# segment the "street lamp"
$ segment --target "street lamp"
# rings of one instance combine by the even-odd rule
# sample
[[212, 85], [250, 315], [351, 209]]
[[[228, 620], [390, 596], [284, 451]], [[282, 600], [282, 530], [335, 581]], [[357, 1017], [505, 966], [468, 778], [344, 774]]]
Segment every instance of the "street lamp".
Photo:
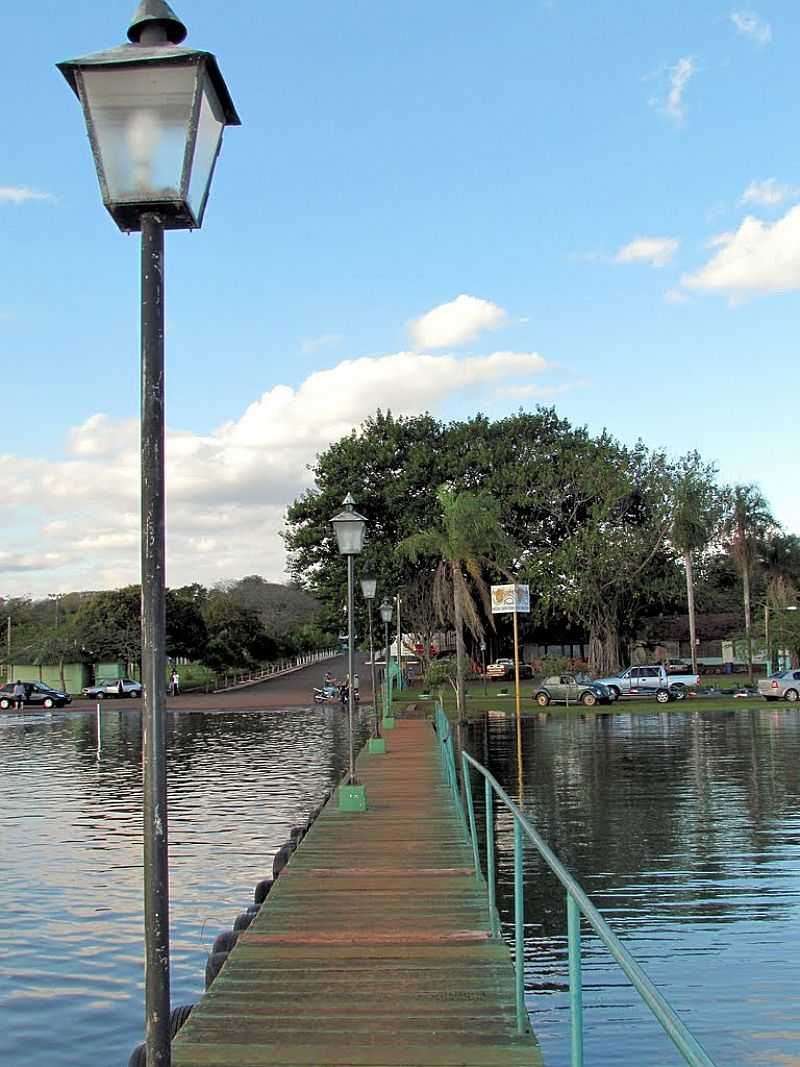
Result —
[[389, 627], [392, 621], [393, 611], [392, 603], [388, 599], [384, 598], [379, 610], [384, 626], [385, 659], [386, 663], [384, 694], [384, 717], [388, 717], [389, 713], [390, 699], [390, 660]]
[[368, 612], [369, 645], [371, 669], [372, 694], [374, 718], [374, 738], [380, 737], [374, 654], [372, 615], [372, 602], [376, 595], [377, 581], [371, 574], [365, 574], [360, 580], [362, 594], [367, 603]]
[[[337, 540], [339, 552], [347, 557], [347, 608], [348, 630], [348, 719], [349, 745], [349, 769], [348, 782], [350, 786], [357, 786], [355, 774], [354, 739], [354, 592], [354, 556], [360, 554], [363, 548], [366, 525], [365, 517], [356, 512], [352, 495], [348, 493], [343, 503], [343, 509], [331, 520]], [[343, 799], [340, 794], [340, 807]]]
[[170, 1059], [169, 930], [165, 704], [164, 310], [163, 298], [164, 230], [200, 228], [225, 126], [241, 124], [213, 54], [180, 46], [188, 31], [165, 0], [142, 0], [128, 30], [129, 44], [57, 64], [82, 105], [104, 204], [119, 228], [126, 232], [141, 231], [141, 508], [144, 815], [144, 874], [146, 1054], [149, 1067], [166, 1066]]

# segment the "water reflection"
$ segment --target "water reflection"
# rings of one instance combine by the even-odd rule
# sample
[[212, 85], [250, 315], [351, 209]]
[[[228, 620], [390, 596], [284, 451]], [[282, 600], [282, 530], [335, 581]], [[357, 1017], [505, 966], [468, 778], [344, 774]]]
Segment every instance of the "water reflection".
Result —
[[[722, 713], [580, 714], [546, 713], [523, 722], [524, 808], [543, 837], [578, 880], [718, 1064], [800, 1063], [797, 1026], [786, 1021], [800, 1017], [795, 963], [800, 945], [800, 713], [763, 709]], [[565, 902], [562, 888], [533, 851], [525, 855], [527, 1003], [549, 1067], [569, 1063], [567, 1032]], [[586, 1063], [676, 1064], [682, 1062], [600, 944], [587, 935], [585, 945]], [[513, 796], [517, 785], [515, 726], [502, 716], [492, 715], [468, 728], [465, 742]], [[499, 901], [509, 938], [513, 889], [513, 825], [506, 813], [498, 812], [496, 829]], [[475, 795], [481, 819], [482, 792]]]
[[[29, 1067], [107, 1067], [124, 1064], [143, 1032], [141, 797], [141, 717], [127, 707], [103, 706], [99, 749], [95, 713], [5, 714], [0, 719], [0, 801], [4, 815], [2, 837], [4, 863], [0, 899], [0, 1062]], [[295, 823], [302, 822], [347, 768], [346, 723], [340, 709], [334, 707], [284, 713], [184, 714], [168, 716], [168, 740], [173, 1004], [192, 1002], [202, 993], [205, 959], [212, 941], [251, 902], [254, 884], [271, 872], [272, 857]]]

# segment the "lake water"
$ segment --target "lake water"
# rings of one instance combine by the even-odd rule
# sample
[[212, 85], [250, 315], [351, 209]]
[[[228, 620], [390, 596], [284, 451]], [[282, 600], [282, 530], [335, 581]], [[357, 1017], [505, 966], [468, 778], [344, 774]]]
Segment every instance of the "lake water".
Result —
[[[758, 710], [608, 715], [552, 714], [523, 721], [523, 808], [718, 1066], [800, 1065], [800, 712], [766, 707]], [[549, 1067], [569, 1064], [565, 903], [559, 883], [533, 852], [525, 852], [527, 1005]], [[670, 1065], [684, 1062], [599, 941], [586, 935], [584, 953], [585, 1063], [593, 1067]], [[493, 717], [469, 728], [465, 742], [516, 799], [518, 780], [514, 727], [506, 718]], [[501, 909], [507, 922], [505, 934], [512, 941], [513, 825], [502, 813], [497, 820]]]
[[[766, 708], [755, 711], [660, 713], [612, 716], [551, 713], [524, 722], [524, 809], [719, 1065], [800, 1065], [800, 711]], [[0, 892], [0, 1062], [17, 1067], [123, 1067], [143, 1033], [140, 715], [105, 705], [98, 752], [96, 716], [76, 711], [0, 717], [0, 801], [3, 811]], [[273, 854], [346, 769], [346, 728], [339, 708], [291, 712], [170, 715], [168, 728], [173, 1004], [192, 1003], [202, 992], [205, 961], [212, 942], [252, 901], [253, 886], [270, 872]], [[565, 931], [563, 894], [531, 853], [526, 853], [526, 978], [529, 1010], [549, 1067], [568, 1064]], [[682, 1062], [601, 948], [588, 938], [585, 945], [586, 1065], [651, 1067]], [[513, 725], [501, 716], [468, 726], [464, 740], [512, 792], [518, 788]], [[498, 815], [500, 906], [510, 920], [511, 823]]]

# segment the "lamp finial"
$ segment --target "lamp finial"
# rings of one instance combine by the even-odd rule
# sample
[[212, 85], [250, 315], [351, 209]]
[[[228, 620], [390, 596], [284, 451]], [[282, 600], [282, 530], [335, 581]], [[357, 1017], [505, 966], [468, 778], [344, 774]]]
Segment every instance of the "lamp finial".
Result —
[[186, 27], [178, 18], [166, 0], [141, 0], [128, 31], [128, 38], [133, 43], [157, 43], [151, 40], [143, 40], [143, 36], [149, 36], [148, 31], [161, 31], [166, 41], [176, 45], [181, 44], [185, 39], [188, 32]]

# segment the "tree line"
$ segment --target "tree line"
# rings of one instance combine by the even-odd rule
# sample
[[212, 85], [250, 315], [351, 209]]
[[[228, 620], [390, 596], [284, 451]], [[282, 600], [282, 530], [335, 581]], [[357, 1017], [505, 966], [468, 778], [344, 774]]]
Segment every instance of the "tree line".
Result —
[[[257, 574], [209, 588], [197, 583], [166, 591], [166, 646], [169, 659], [198, 661], [215, 671], [253, 667], [289, 655], [330, 647], [337, 639], [318, 624], [320, 605], [312, 595], [293, 586], [267, 582]], [[10, 664], [46, 664], [123, 662], [131, 666], [141, 661], [141, 590], [137, 584], [116, 590], [68, 593], [39, 600], [13, 597], [2, 602], [0, 621], [6, 638], [3, 658]]]
[[330, 521], [348, 490], [368, 520], [367, 544], [358, 565], [378, 575], [380, 595], [403, 589], [405, 629], [427, 630], [433, 623], [455, 625], [457, 641], [465, 631], [475, 643], [493, 622], [479, 590], [488, 582], [517, 581], [531, 585], [532, 614], [520, 619], [526, 641], [586, 639], [591, 669], [602, 674], [618, 669], [645, 617], [688, 612], [695, 649], [695, 611], [738, 611], [749, 662], [753, 664], [754, 604], [793, 605], [800, 580], [800, 539], [782, 530], [757, 487], [720, 485], [715, 467], [694, 451], [676, 459], [641, 442], [626, 447], [605, 431], [597, 435], [558, 416], [554, 408], [542, 407], [493, 421], [481, 413], [464, 421], [443, 422], [429, 414], [401, 418], [380, 411], [320, 454], [313, 469], [315, 484], [289, 506], [286, 538], [292, 577], [321, 601], [329, 625], [341, 625], [346, 583], [345, 562], [338, 554]]

